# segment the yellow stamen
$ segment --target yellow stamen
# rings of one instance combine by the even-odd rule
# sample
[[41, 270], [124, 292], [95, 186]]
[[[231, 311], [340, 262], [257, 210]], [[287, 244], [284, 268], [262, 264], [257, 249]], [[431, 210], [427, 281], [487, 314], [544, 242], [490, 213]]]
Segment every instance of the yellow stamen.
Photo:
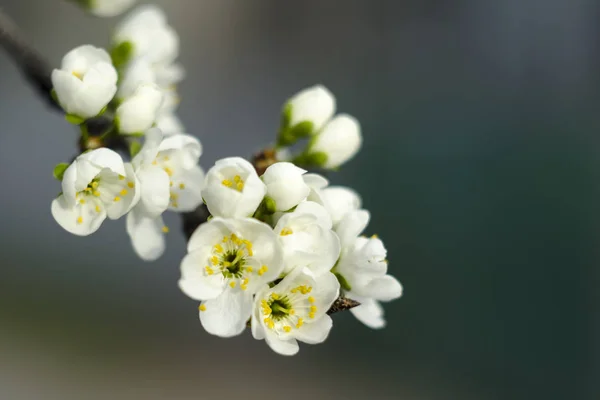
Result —
[[231, 187], [232, 186], [232, 182], [230, 180], [226, 179], [225, 178], [222, 182], [223, 185], [227, 187]]
[[203, 304], [202, 303], [199, 307], [199, 311], [206, 311], [206, 306]]
[[93, 192], [93, 195], [97, 197], [101, 196], [100, 195], [100, 192], [96, 190], [96, 191]]
[[170, 230], [169, 227], [165, 226], [162, 227], [162, 232], [165, 233], [169, 233]]
[[236, 187], [238, 191], [242, 191], [244, 187], [244, 183], [242, 182], [238, 182], [236, 185]]
[[79, 199], [81, 200], [79, 201], [81, 205], [82, 203], [82, 205], [86, 203], [86, 200], [84, 199]]
[[75, 71], [73, 71], [72, 74], [74, 76], [80, 80], [83, 80], [83, 76], [84, 76], [81, 72]]
[[167, 176], [172, 176], [173, 174], [172, 168], [171, 170], [169, 167], [166, 167], [164, 168], [165, 172], [169, 175]]
[[173, 201], [171, 205], [173, 206], [171, 207], [178, 208], [178, 202], [174, 201]]
[[299, 318], [297, 324], [296, 323], [296, 328], [300, 329], [299, 328], [303, 325], [303, 319], [301, 318]]
[[120, 193], [123, 197], [124, 196], [128, 193], [126, 189], [122, 189]]
[[96, 205], [95, 210], [98, 214], [99, 213], [101, 212], [101, 207], [98, 205]]
[[237, 174], [234, 178], [234, 182], [237, 183], [239, 183], [241, 181], [241, 177], [238, 175]]
[[134, 188], [135, 186], [134, 182], [128, 182], [128, 184], [127, 184], [129, 188]]
[[310, 308], [310, 312], [313, 313], [315, 313], [317, 311], [317, 307], [315, 306], [311, 306]]
[[121, 175], [119, 175], [118, 179], [120, 180], [124, 180], [125, 178], [125, 176]]
[[211, 262], [214, 266], [215, 265], [219, 264], [219, 260], [218, 257], [214, 256], [211, 257]]
[[121, 198], [117, 196], [114, 198], [114, 202], [118, 202], [122, 199]]
[[312, 319], [316, 318], [315, 317], [315, 313], [311, 312], [310, 314], [309, 312], [309, 317]]
[[185, 189], [185, 184], [184, 183], [180, 183], [179, 186], [179, 187], [181, 190]]
[[284, 326], [283, 329], [286, 333], [289, 333], [290, 332], [292, 328], [289, 326]]
[[246, 267], [246, 271], [249, 273], [252, 273], [253, 271], [253, 267], [249, 266], [250, 267]]
[[98, 182], [93, 182], [91, 186], [92, 186], [93, 189], [97, 189], [99, 185]]
[[77, 219], [77, 223], [80, 224], [84, 223], [83, 222], [83, 219], [80, 215]]
[[308, 300], [310, 303], [314, 303], [315, 302], [315, 298], [312, 296], [310, 296], [309, 295]]
[[280, 236], [285, 236], [293, 234], [293, 233], [292, 229], [285, 227], [287, 228], [283, 228], [280, 233]]
[[216, 253], [222, 253], [223, 251], [222, 245], [218, 244], [214, 246], [214, 249]]
[[211, 267], [207, 266], [205, 267], [205, 271], [206, 271], [208, 275], [212, 275], [214, 274], [214, 270]]
[[231, 288], [235, 288], [236, 284], [236, 283], [235, 281], [231, 281], [229, 284], [229, 285]]

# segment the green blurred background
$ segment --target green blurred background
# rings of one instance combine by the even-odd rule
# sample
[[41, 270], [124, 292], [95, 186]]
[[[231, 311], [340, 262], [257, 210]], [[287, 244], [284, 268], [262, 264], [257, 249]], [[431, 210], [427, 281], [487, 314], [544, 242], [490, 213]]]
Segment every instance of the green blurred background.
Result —
[[[181, 294], [176, 285], [185, 245], [174, 214], [167, 219], [172, 227], [167, 254], [160, 261], [146, 265], [133, 254], [122, 221], [107, 223], [92, 238], [69, 236], [52, 219], [48, 205], [60, 189], [52, 177], [53, 166], [74, 156], [76, 134], [60, 115], [44, 107], [5, 53], [0, 53], [0, 305], [0, 399], [88, 400], [103, 399], [404, 399], [409, 400], [600, 399], [599, 227], [598, 206], [600, 183], [600, 51], [600, 3], [592, 0], [303, 0], [161, 0], [161, 4], [181, 36], [181, 60], [189, 74], [181, 87], [180, 117], [204, 145], [203, 166], [207, 169], [218, 157], [247, 156], [274, 138], [282, 101], [303, 87], [322, 82], [337, 95], [340, 110], [354, 115], [363, 123], [364, 151], [330, 180], [358, 189], [373, 217], [368, 233], [378, 233], [388, 246], [391, 272], [405, 285], [405, 297], [386, 306], [388, 328], [372, 332], [348, 315], [336, 315], [330, 339], [323, 345], [302, 347], [299, 356], [284, 359], [247, 334], [229, 341], [207, 335], [197, 320], [197, 304]], [[85, 42], [104, 47], [116, 19], [93, 19], [69, 3], [58, 0], [0, 0], [0, 6], [21, 26], [36, 47], [57, 66], [65, 52]]]

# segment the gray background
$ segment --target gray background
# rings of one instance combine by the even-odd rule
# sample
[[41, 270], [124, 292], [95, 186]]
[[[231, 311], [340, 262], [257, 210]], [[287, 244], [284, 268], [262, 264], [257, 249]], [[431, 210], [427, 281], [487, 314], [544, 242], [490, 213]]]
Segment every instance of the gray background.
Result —
[[[60, 189], [51, 174], [53, 166], [74, 156], [76, 133], [61, 117], [41, 104], [6, 54], [0, 52], [0, 305], [0, 399], [9, 399], [303, 399], [597, 399], [600, 392], [599, 254], [597, 250], [600, 161], [598, 101], [600, 97], [599, 2], [590, 0], [303, 0], [162, 0], [162, 4], [182, 39], [182, 61], [189, 75], [180, 88], [183, 100], [179, 113], [191, 132], [201, 138], [205, 151], [200, 162], [207, 168], [221, 156], [247, 156], [274, 138], [282, 102], [299, 89], [321, 81], [337, 95], [340, 110], [355, 115], [362, 123], [365, 140], [364, 151], [331, 180], [357, 188], [374, 217], [368, 233], [378, 233], [388, 245], [391, 271], [404, 283], [406, 296], [386, 307], [389, 327], [373, 332], [347, 315], [336, 315], [334, 330], [325, 345], [303, 347], [295, 358], [279, 357], [248, 335], [226, 341], [204, 333], [197, 319], [197, 305], [180, 293], [176, 285], [185, 244], [172, 215], [168, 252], [160, 261], [145, 265], [132, 254], [122, 221], [107, 223], [91, 238], [79, 238], [62, 231], [50, 216], [49, 203]], [[93, 19], [61, 0], [0, 0], [0, 6], [16, 20], [37, 48], [57, 66], [66, 51], [85, 42], [104, 47], [116, 19]]]

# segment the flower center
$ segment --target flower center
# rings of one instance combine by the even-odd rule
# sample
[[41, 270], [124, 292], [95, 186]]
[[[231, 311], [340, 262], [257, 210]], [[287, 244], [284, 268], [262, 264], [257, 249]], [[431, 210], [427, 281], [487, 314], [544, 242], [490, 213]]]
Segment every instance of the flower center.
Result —
[[222, 185], [238, 191], [241, 192], [244, 188], [245, 183], [243, 179], [238, 175], [235, 175], [233, 179], [234, 180], [226, 179], [222, 180]]
[[289, 333], [294, 329], [299, 329], [303, 326], [305, 319], [314, 319], [316, 315], [317, 307], [314, 305], [316, 301], [314, 297], [310, 295], [313, 287], [306, 285], [301, 285], [291, 289], [288, 293], [283, 294], [279, 293], [271, 293], [268, 297], [261, 300], [261, 306], [265, 324], [269, 329], [279, 333]]
[[264, 265], [256, 269], [248, 263], [248, 258], [253, 256], [252, 242], [240, 238], [235, 233], [228, 236], [224, 236], [221, 242], [213, 246], [209, 264], [205, 268], [206, 275], [212, 275], [220, 272], [227, 281], [230, 287], [235, 288], [238, 284], [242, 290], [246, 290], [249, 283], [254, 275], [262, 276], [268, 270], [268, 266]]

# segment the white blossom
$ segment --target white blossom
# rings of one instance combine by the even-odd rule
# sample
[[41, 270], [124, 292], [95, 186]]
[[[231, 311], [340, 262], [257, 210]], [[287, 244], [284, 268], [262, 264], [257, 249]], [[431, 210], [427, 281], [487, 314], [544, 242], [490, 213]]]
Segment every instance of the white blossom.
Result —
[[204, 183], [204, 171], [197, 165], [202, 149], [200, 143], [197, 139], [190, 135], [180, 134], [163, 138], [159, 129], [153, 128], [146, 133], [144, 146], [132, 162], [136, 169], [140, 184], [140, 203], [127, 215], [127, 231], [129, 235], [134, 249], [140, 258], [147, 261], [151, 261], [160, 257], [165, 249], [164, 234], [168, 233], [168, 229], [164, 224], [161, 214], [167, 209], [174, 211], [183, 212], [193, 211], [202, 203], [201, 190]]
[[139, 134], [144, 132], [151, 128], [157, 117], [163, 98], [163, 94], [159, 87], [152, 83], [146, 83], [141, 85], [135, 90], [134, 94], [123, 102], [116, 110], [116, 120], [120, 134]]
[[117, 73], [111, 62], [111, 58], [105, 50], [88, 45], [84, 45], [74, 49], [65, 55], [62, 61], [61, 69], [54, 69], [51, 78], [57, 100], [66, 113], [85, 119], [97, 116], [108, 104], [113, 98], [117, 89]]
[[138, 182], [131, 164], [125, 164], [119, 155], [110, 149], [100, 148], [80, 155], [64, 172], [62, 183], [62, 193], [52, 202], [51, 211], [54, 218], [64, 229], [71, 233], [82, 236], [88, 235], [96, 231], [107, 216], [111, 219], [117, 219], [129, 212], [137, 203], [139, 199]]
[[251, 316], [253, 303], [252, 297], [259, 289], [279, 276], [283, 267], [281, 246], [270, 226], [257, 220], [248, 218], [240, 219], [224, 219], [216, 217], [198, 227], [188, 242], [188, 253], [181, 263], [181, 278], [179, 285], [182, 291], [191, 298], [202, 301], [199, 310], [200, 320], [204, 328], [211, 334], [223, 337], [237, 336], [245, 329], [246, 323]]
[[326, 313], [339, 295], [340, 286], [335, 276], [329, 272], [316, 277], [311, 274], [309, 270], [298, 267], [272, 288], [265, 284], [256, 295], [252, 315], [251, 326], [253, 337], [259, 340], [265, 340], [271, 349], [282, 355], [294, 355], [299, 351], [298, 341], [310, 344], [317, 344], [325, 341], [332, 327], [332, 319]]
[[163, 140], [163, 135], [159, 129], [154, 128], [146, 132], [144, 145], [138, 154], [133, 158], [132, 163], [135, 172], [140, 184], [140, 200], [136, 208], [143, 214], [149, 217], [156, 217], [163, 213], [168, 207], [170, 202], [170, 178], [167, 172], [157, 161], [160, 146]]
[[241, 218], [253, 215], [266, 194], [266, 187], [257, 174], [253, 166], [247, 161], [238, 157], [220, 159], [207, 173], [205, 185], [202, 195], [212, 216]]
[[340, 243], [338, 237], [331, 229], [331, 221], [326, 210], [318, 204], [313, 202], [303, 202], [292, 212], [284, 214], [278, 221], [274, 229], [275, 233], [279, 236], [284, 252], [284, 272], [288, 273], [298, 267], [307, 267], [316, 276], [329, 272], [337, 261], [340, 254]]
[[127, 99], [134, 95], [137, 89], [143, 84], [157, 84], [157, 79], [156, 74], [150, 62], [145, 58], [139, 58], [128, 64], [126, 68], [124, 68], [119, 81], [119, 85], [117, 93], [117, 98], [121, 100]]
[[295, 95], [287, 101], [285, 109], [289, 114], [289, 127], [292, 128], [301, 123], [307, 122], [311, 124], [311, 129], [309, 134], [313, 134], [321, 130], [326, 123], [331, 119], [334, 114], [336, 105], [334, 96], [328, 89], [321, 85], [317, 85], [303, 90]]
[[268, 167], [262, 177], [263, 182], [266, 184], [267, 194], [275, 203], [277, 211], [286, 211], [296, 206], [301, 202], [306, 199], [310, 192], [310, 187], [303, 181], [303, 176], [307, 171], [300, 168], [289, 162], [278, 162]]
[[356, 191], [349, 188], [341, 186], [331, 186], [324, 188], [320, 191], [320, 195], [325, 207], [331, 216], [334, 225], [337, 225], [347, 213], [360, 209], [362, 201], [359, 195]]
[[164, 224], [162, 216], [152, 217], [136, 207], [127, 214], [126, 225], [126, 229], [135, 252], [143, 261], [153, 261], [161, 257], [165, 250], [166, 244], [164, 236], [169, 230]]
[[324, 159], [320, 166], [324, 168], [331, 169], [337, 168], [353, 157], [359, 150], [362, 144], [362, 137], [359, 123], [355, 118], [345, 114], [340, 114], [330, 121], [315, 137], [309, 148], [309, 153], [323, 155]]
[[387, 274], [387, 262], [386, 258], [387, 252], [381, 240], [375, 236], [368, 238], [359, 236], [367, 225], [370, 217], [366, 210], [357, 210], [347, 214], [339, 224], [336, 230], [342, 246], [340, 258], [333, 272], [341, 277], [342, 287], [346, 292], [347, 297], [361, 302], [360, 306], [351, 309], [352, 314], [366, 325], [375, 329], [385, 327], [385, 322], [379, 301], [387, 302], [399, 298], [402, 294], [402, 285], [392, 276]]
[[100, 17], [112, 17], [116, 16], [120, 14], [126, 10], [131, 7], [136, 0], [88, 0], [83, 2], [86, 6], [90, 13]]
[[156, 127], [160, 129], [165, 135], [169, 135], [178, 133], [182, 133], [186, 131], [185, 127], [177, 115], [173, 112], [168, 111], [164, 112], [159, 112], [159, 113], [155, 122], [156, 123]]
[[173, 28], [168, 25], [165, 14], [159, 7], [151, 5], [145, 5], [139, 7], [129, 14], [116, 28], [113, 40], [116, 47], [125, 44], [131, 45], [131, 59], [145, 57], [153, 64], [158, 64], [169, 65], [177, 58], [179, 50], [179, 37]]

